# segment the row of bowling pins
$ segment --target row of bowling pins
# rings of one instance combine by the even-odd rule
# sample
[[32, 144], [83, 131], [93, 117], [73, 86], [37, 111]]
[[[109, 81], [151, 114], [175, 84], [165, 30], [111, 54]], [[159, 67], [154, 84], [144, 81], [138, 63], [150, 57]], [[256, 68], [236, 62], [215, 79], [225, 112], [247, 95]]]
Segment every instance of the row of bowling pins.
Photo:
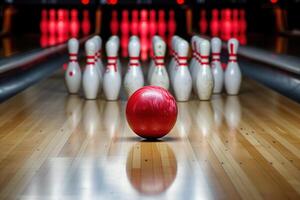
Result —
[[[168, 67], [168, 74], [162, 60], [164, 56], [163, 40], [157, 36], [153, 37], [154, 54], [155, 54], [148, 73], [148, 82], [152, 85], [157, 85], [166, 89], [169, 89], [169, 81], [171, 84], [177, 101], [188, 101], [191, 95], [192, 89], [197, 96], [198, 96], [200, 100], [209, 100], [213, 93], [222, 93], [223, 85], [225, 83], [226, 92], [231, 95], [238, 95], [242, 78], [240, 69], [237, 62], [237, 57], [236, 55], [238, 47], [238, 41], [233, 38], [229, 40], [228, 44], [229, 58], [229, 62], [225, 72], [225, 74], [221, 66], [220, 57], [221, 47], [222, 43], [220, 39], [216, 37], [212, 39], [211, 43], [212, 49], [212, 63], [211, 61], [212, 69], [209, 62], [210, 48], [210, 43], [209, 41], [198, 36], [193, 36], [191, 40], [193, 56], [189, 64], [188, 63], [188, 56], [189, 46], [188, 42], [178, 36], [173, 36], [171, 47], [172, 57]], [[158, 44], [158, 48], [154, 47]]]
[[[70, 57], [68, 66], [65, 75], [65, 80], [69, 93], [78, 93], [81, 86], [81, 78], [82, 80], [83, 91], [86, 99], [96, 99], [99, 91], [100, 93], [102, 88], [105, 96], [107, 100], [117, 100], [119, 97], [122, 81], [121, 74], [121, 65], [118, 56], [118, 52], [120, 44], [119, 38], [116, 36], [111, 36], [108, 40], [106, 44], [107, 63], [105, 73], [101, 57], [101, 49], [102, 41], [99, 36], [94, 36], [85, 43], [85, 48], [87, 60], [86, 61], [86, 65], [82, 78], [80, 67], [77, 61], [77, 55], [79, 47], [78, 39], [73, 38], [68, 41], [69, 58]], [[129, 62], [127, 71], [124, 78], [124, 87], [126, 92], [129, 96], [138, 89], [144, 86], [144, 75], [139, 61], [139, 57], [141, 48], [140, 41], [137, 36], [131, 36], [129, 42], [128, 48], [129, 54]], [[166, 45], [162, 38], [156, 35], [153, 39], [153, 48], [155, 49], [157, 60], [154, 66], [156, 66], [153, 75], [150, 80], [151, 85], [163, 86], [163, 87], [168, 88], [169, 82], [168, 75], [164, 65], [164, 57], [166, 50]]]
[[121, 66], [118, 57], [119, 44], [120, 44], [118, 36], [111, 36], [106, 44], [106, 51], [108, 62], [107, 60], [106, 71], [102, 63], [101, 56], [102, 40], [100, 36], [96, 35], [90, 39], [85, 42], [86, 61], [86, 65], [82, 75], [80, 67], [77, 60], [77, 56], [79, 48], [79, 43], [77, 39], [73, 38], [68, 41], [69, 61], [65, 75], [65, 79], [67, 88], [69, 93], [73, 94], [78, 93], [82, 84], [84, 95], [86, 99], [96, 99], [99, 93], [103, 89], [105, 96], [107, 100], [117, 100], [119, 96], [121, 84]]
[[[209, 60], [210, 46], [210, 42], [197, 36], [193, 36], [192, 43], [193, 57], [188, 68], [188, 56], [189, 46], [188, 42], [177, 36], [172, 37], [172, 48], [173, 56], [169, 64], [169, 75], [164, 63], [164, 59], [166, 50], [166, 45], [163, 39], [159, 36], [153, 36], [152, 43], [154, 51], [154, 56], [151, 61], [147, 79], [148, 83], [168, 89], [171, 82], [177, 101], [186, 101], [190, 98], [192, 87], [200, 100], [209, 100], [213, 92], [218, 93], [222, 92], [223, 81], [225, 75], [225, 86], [227, 93], [233, 95], [238, 94], [241, 82], [241, 74], [236, 59], [236, 54], [238, 43], [236, 39], [231, 39], [228, 44], [230, 57], [228, 66], [224, 76], [220, 61], [221, 41], [219, 38], [213, 38], [212, 43], [213, 61], [212, 63], [213, 69], [210, 68]], [[83, 88], [86, 99], [93, 99], [97, 98], [98, 91], [101, 91], [102, 83], [105, 96], [107, 100], [117, 100], [119, 96], [121, 85], [121, 65], [118, 59], [119, 39], [117, 36], [111, 36], [106, 44], [106, 50], [108, 62], [105, 73], [102, 61], [100, 60], [102, 42], [100, 36], [95, 36], [86, 42], [85, 47], [87, 58], [87, 64], [83, 76]], [[145, 81], [139, 60], [140, 48], [141, 48], [138, 36], [131, 36], [128, 47], [129, 51], [129, 60], [128, 69], [124, 78], [124, 84], [125, 90], [129, 96], [138, 89], [144, 86]], [[70, 56], [70, 60], [65, 76], [68, 89], [70, 93], [77, 93], [80, 87], [81, 77], [80, 67], [77, 62], [78, 42], [76, 39], [71, 39], [68, 44]]]
[[[237, 57], [238, 41], [233, 38], [228, 41], [229, 62], [224, 74], [220, 60], [221, 47], [222, 43], [220, 39], [216, 37], [212, 38], [211, 43], [207, 40], [198, 36], [193, 36], [191, 40], [193, 55], [192, 59], [190, 63], [190, 70], [192, 78], [192, 87], [195, 94], [197, 94], [200, 100], [210, 100], [212, 93], [221, 93], [224, 85], [226, 90], [227, 94], [232, 95], [238, 95], [242, 79], [241, 72], [239, 66], [237, 62]], [[212, 61], [213, 62], [209, 63], [210, 47], [211, 46], [212, 57]]]

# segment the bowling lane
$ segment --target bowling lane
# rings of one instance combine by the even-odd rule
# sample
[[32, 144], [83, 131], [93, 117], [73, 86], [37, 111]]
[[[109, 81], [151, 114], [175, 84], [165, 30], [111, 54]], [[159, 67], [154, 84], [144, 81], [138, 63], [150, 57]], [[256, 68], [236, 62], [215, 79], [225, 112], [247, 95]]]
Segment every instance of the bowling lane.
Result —
[[300, 131], [300, 105], [248, 79], [244, 79], [240, 96], [216, 95], [209, 101], [192, 100], [186, 103], [178, 103], [179, 113], [176, 125], [168, 136], [157, 142], [145, 142], [131, 132], [126, 122], [124, 112], [126, 102], [108, 102], [101, 99], [94, 101], [86, 101], [81, 97], [67, 95], [62, 74], [56, 73], [51, 77], [13, 97], [0, 105], [0, 195], [0, 199], [124, 199], [148, 199], [152, 197], [159, 199], [248, 199], [300, 199], [300, 193]]

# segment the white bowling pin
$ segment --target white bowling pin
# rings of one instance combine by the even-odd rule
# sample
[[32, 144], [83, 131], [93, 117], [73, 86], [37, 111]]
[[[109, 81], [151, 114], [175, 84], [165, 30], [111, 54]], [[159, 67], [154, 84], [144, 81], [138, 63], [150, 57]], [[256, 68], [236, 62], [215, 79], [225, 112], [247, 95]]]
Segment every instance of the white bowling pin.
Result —
[[98, 41], [99, 43], [99, 39], [98, 37], [100, 36], [96, 36], [92, 37], [93, 42], [94, 42], [96, 47], [95, 60], [95, 66], [100, 77], [102, 78], [102, 76], [98, 60], [98, 54], [99, 46]]
[[224, 75], [220, 60], [221, 45], [221, 41], [218, 37], [214, 37], [211, 41], [212, 55], [212, 60], [211, 64], [214, 80], [214, 84], [213, 93], [221, 93], [223, 88], [223, 77]]
[[106, 51], [108, 62], [107, 60], [107, 65], [106, 70], [104, 74], [103, 85], [103, 89], [105, 96], [107, 100], [116, 100], [120, 97], [119, 96], [121, 85], [121, 75], [118, 70], [117, 63], [117, 61], [118, 45], [114, 39], [109, 39], [106, 44]]
[[164, 60], [164, 58], [166, 50], [166, 45], [164, 41], [162, 40], [158, 40], [160, 41], [155, 42], [154, 47], [154, 54], [155, 64], [155, 68], [152, 75], [150, 79], [150, 85], [153, 85], [162, 87], [166, 89], [169, 89], [169, 79], [167, 71], [165, 67]]
[[212, 93], [213, 87], [214, 85], [212, 72], [209, 63], [210, 44], [208, 40], [202, 40], [201, 45], [200, 53], [201, 59], [201, 66], [198, 71], [197, 76], [197, 93], [200, 100], [210, 100]]
[[100, 70], [102, 76], [103, 78], [103, 72], [104, 74], [105, 70], [101, 57], [102, 57], [102, 40], [100, 36], [98, 35], [94, 36], [94, 37], [97, 42], [97, 46], [98, 44], [97, 53], [96, 51], [97, 58], [96, 62]]
[[241, 72], [239, 66], [237, 62], [237, 55], [238, 44], [239, 46], [238, 40], [237, 40], [233, 38], [228, 41], [228, 43], [229, 61], [227, 67], [225, 71], [225, 86], [226, 90], [229, 95], [237, 95], [239, 92], [241, 84], [242, 78]]
[[174, 46], [173, 50], [175, 59], [173, 60], [175, 61], [174, 64], [171, 65], [170, 74], [170, 81], [172, 85], [173, 83], [175, 74], [178, 68], [178, 47], [177, 47], [179, 42], [183, 40], [182, 38], [178, 37], [176, 37], [174, 42]]
[[189, 43], [184, 40], [180, 40], [177, 45], [178, 55], [178, 68], [174, 74], [173, 83], [173, 87], [177, 102], [178, 101], [187, 101], [189, 100], [192, 88], [192, 80], [189, 69], [188, 70], [187, 55], [188, 57]]
[[194, 76], [193, 72], [195, 71], [194, 67], [195, 69], [195, 62], [197, 62], [197, 47], [196, 40], [198, 36], [194, 35], [191, 39], [190, 43], [191, 43], [192, 54], [192, 58], [189, 64], [189, 68], [193, 79], [194, 81]]
[[140, 50], [140, 42], [138, 37], [136, 36], [131, 36], [128, 47], [129, 57], [129, 66], [124, 78], [124, 86], [128, 97], [133, 94], [136, 90], [144, 86], [144, 79], [139, 60]]
[[191, 71], [192, 78], [193, 82], [193, 90], [196, 95], [198, 93], [197, 86], [197, 78], [198, 72], [201, 67], [201, 58], [200, 54], [201, 48], [201, 42], [204, 40], [200, 37], [198, 35], [195, 39], [195, 46], [196, 44], [195, 53], [195, 62], [193, 67]]
[[122, 66], [119, 58], [118, 55], [119, 50], [120, 46], [120, 40], [118, 36], [116, 35], [114, 35], [110, 37], [109, 40], [111, 39], [112, 40], [116, 43], [117, 53], [117, 65], [118, 71], [122, 76]]
[[[101, 40], [99, 36], [97, 35], [92, 38], [92, 39], [94, 42], [96, 47], [95, 60], [95, 66], [97, 70], [99, 77], [100, 82], [99, 87], [99, 91], [100, 93], [102, 89], [103, 75], [101, 69], [102, 61], [97, 59], [100, 57], [98, 57], [98, 53], [100, 48], [100, 40]], [[102, 67], [103, 69], [103, 66]]]
[[[150, 62], [150, 64], [148, 72], [147, 79], [148, 83], [150, 83], [150, 80], [152, 76], [153, 72], [155, 68], [155, 65], [153, 57]], [[158, 40], [162, 40], [162, 38], [160, 36], [156, 35], [152, 37], [152, 49], [154, 49], [154, 43]]]
[[179, 36], [175, 35], [173, 37], [172, 35], [171, 43], [171, 47], [172, 57], [168, 65], [168, 71], [169, 75], [171, 75], [173, 70], [174, 70], [176, 63], [177, 52], [175, 50], [176, 41], [179, 39]]
[[86, 99], [96, 99], [97, 97], [98, 92], [99, 88], [100, 80], [99, 74], [95, 66], [95, 60], [96, 46], [95, 42], [91, 39], [85, 43], [85, 49], [87, 58], [86, 63], [85, 69], [83, 75], [83, 89], [84, 95]]
[[78, 93], [81, 83], [81, 78], [82, 76], [80, 67], [77, 61], [77, 56], [79, 47], [79, 43], [77, 39], [75, 38], [73, 38], [68, 41], [68, 43], [69, 61], [66, 72], [65, 73], [65, 82], [69, 93], [73, 94]]

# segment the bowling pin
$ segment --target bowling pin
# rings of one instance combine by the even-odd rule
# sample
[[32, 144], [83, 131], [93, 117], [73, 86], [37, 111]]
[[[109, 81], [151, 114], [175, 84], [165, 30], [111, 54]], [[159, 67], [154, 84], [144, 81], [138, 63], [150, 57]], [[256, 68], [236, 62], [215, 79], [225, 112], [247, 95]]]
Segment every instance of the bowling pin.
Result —
[[220, 60], [221, 45], [221, 41], [219, 38], [215, 37], [211, 39], [212, 57], [212, 61], [211, 63], [212, 71], [214, 79], [214, 84], [213, 93], [220, 93], [222, 92], [224, 75]]
[[111, 39], [116, 44], [117, 52], [116, 56], [117, 64], [118, 74], [119, 72], [121, 76], [122, 74], [122, 66], [118, 56], [118, 52], [120, 47], [120, 40], [118, 36], [116, 35], [114, 35], [110, 37], [109, 40]]
[[174, 43], [175, 41], [173, 50], [174, 54], [174, 59], [175, 57], [174, 61], [176, 61], [169, 67], [171, 67], [170, 70], [170, 79], [171, 83], [173, 83], [174, 77], [175, 74], [178, 68], [178, 51], [177, 44], [183, 39], [179, 37], [176, 37]]
[[106, 99], [109, 100], [113, 101], [118, 99], [119, 97], [120, 90], [121, 86], [121, 75], [118, 70], [117, 64], [118, 56], [117, 58], [118, 50], [118, 44], [116, 39], [112, 37], [110, 37], [106, 44], [106, 51], [108, 62], [107, 60], [107, 65], [106, 70], [104, 74], [103, 85], [103, 89]]
[[212, 93], [214, 85], [213, 79], [213, 75], [209, 64], [209, 62], [210, 44], [208, 40], [202, 40], [200, 46], [201, 46], [200, 50], [201, 62], [201, 66], [197, 74], [197, 83], [196, 81], [197, 86], [197, 90], [198, 96], [200, 100], [210, 100]]
[[189, 47], [189, 43], [184, 40], [180, 40], [177, 45], [178, 53], [178, 68], [175, 74], [174, 75], [173, 87], [177, 102], [178, 101], [187, 101], [189, 100], [192, 88], [192, 80], [189, 69], [188, 68], [187, 58]]
[[139, 38], [136, 36], [131, 36], [128, 47], [129, 55], [129, 63], [128, 70], [125, 75], [124, 82], [124, 86], [128, 97], [132, 95], [136, 90], [144, 86], [144, 79], [139, 60], [140, 48], [141, 50]]
[[99, 53], [100, 46], [101, 44], [101, 40], [100, 36], [96, 35], [92, 38], [96, 46], [95, 61], [95, 66], [97, 70], [99, 77], [100, 81], [99, 88], [99, 92], [101, 92], [103, 79], [103, 72], [102, 74], [103, 68], [103, 64], [101, 60], [98, 55]]
[[95, 35], [93, 38], [96, 44], [96, 49], [95, 60], [95, 64], [97, 68], [97, 69], [99, 72], [100, 76], [102, 76], [104, 72], [104, 68], [103, 63], [101, 59], [101, 52], [102, 40], [100, 36], [99, 35]]
[[172, 57], [169, 63], [168, 67], [168, 71], [171, 76], [173, 70], [174, 70], [176, 64], [177, 54], [175, 50], [176, 41], [180, 38], [178, 37], [180, 36], [174, 35], [171, 40], [171, 49], [170, 49]]
[[196, 95], [198, 92], [197, 85], [197, 81], [198, 73], [201, 68], [201, 53], [200, 55], [201, 49], [201, 43], [204, 39], [198, 36], [195, 39], [195, 54], [196, 56], [194, 65], [192, 69], [191, 70], [192, 77], [193, 83], [193, 90]]
[[[150, 64], [147, 77], [148, 83], [150, 83], [150, 80], [152, 76], [153, 72], [155, 68], [155, 60], [153, 55], [152, 61], [151, 59]], [[152, 37], [152, 50], [154, 47], [154, 45], [156, 41], [161, 40], [163, 39], [159, 36], [157, 35], [156, 35]]]
[[156, 41], [153, 48], [154, 50], [154, 56], [155, 68], [152, 75], [150, 79], [150, 85], [153, 85], [162, 87], [168, 90], [169, 88], [169, 79], [167, 71], [165, 67], [164, 60], [164, 58], [166, 50], [166, 44], [163, 40], [159, 40], [157, 41]]
[[81, 70], [79, 65], [77, 61], [77, 56], [79, 47], [79, 43], [77, 39], [73, 38], [68, 41], [68, 43], [69, 61], [66, 72], [65, 73], [65, 82], [69, 93], [73, 94], [78, 93], [79, 89], [80, 89], [81, 79]]
[[195, 70], [196, 67], [200, 67], [197, 65], [198, 59], [198, 53], [197, 40], [198, 36], [194, 35], [191, 39], [191, 44], [192, 54], [192, 58], [190, 62], [189, 67], [192, 78], [192, 80], [195, 80], [196, 77]]
[[227, 67], [225, 71], [225, 86], [226, 90], [229, 95], [237, 95], [239, 92], [241, 84], [242, 78], [241, 72], [239, 66], [237, 62], [237, 52], [239, 43], [238, 43], [237, 39], [233, 38], [228, 41], [228, 43], [229, 61]]
[[102, 38], [99, 36], [95, 36], [96, 40], [97, 38], [98, 46], [98, 51], [96, 52], [97, 56], [97, 60], [100, 70], [102, 77], [103, 75], [105, 71], [105, 70], [101, 57], [102, 59]]
[[98, 93], [100, 81], [99, 73], [96, 68], [95, 65], [95, 64], [96, 44], [92, 38], [85, 43], [86, 58], [87, 57], [85, 69], [83, 75], [83, 87], [84, 95], [86, 99], [96, 99]]

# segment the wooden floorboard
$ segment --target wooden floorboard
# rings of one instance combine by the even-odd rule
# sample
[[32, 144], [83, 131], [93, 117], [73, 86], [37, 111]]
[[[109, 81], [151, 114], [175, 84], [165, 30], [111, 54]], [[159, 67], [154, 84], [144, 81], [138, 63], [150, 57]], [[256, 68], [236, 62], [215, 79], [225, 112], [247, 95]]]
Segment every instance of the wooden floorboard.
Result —
[[251, 80], [245, 79], [243, 83], [240, 96], [214, 95], [211, 101], [199, 101], [195, 99], [185, 103], [178, 103], [179, 112], [176, 124], [170, 133], [160, 141], [151, 142], [143, 141], [132, 132], [126, 122], [124, 111], [126, 105], [126, 101], [110, 102], [100, 99], [93, 101], [85, 101], [81, 96], [71, 96], [66, 93], [62, 75], [59, 73], [24, 91], [0, 105], [0, 199], [73, 199], [152, 199], [214, 199], [300, 199], [300, 105]]

